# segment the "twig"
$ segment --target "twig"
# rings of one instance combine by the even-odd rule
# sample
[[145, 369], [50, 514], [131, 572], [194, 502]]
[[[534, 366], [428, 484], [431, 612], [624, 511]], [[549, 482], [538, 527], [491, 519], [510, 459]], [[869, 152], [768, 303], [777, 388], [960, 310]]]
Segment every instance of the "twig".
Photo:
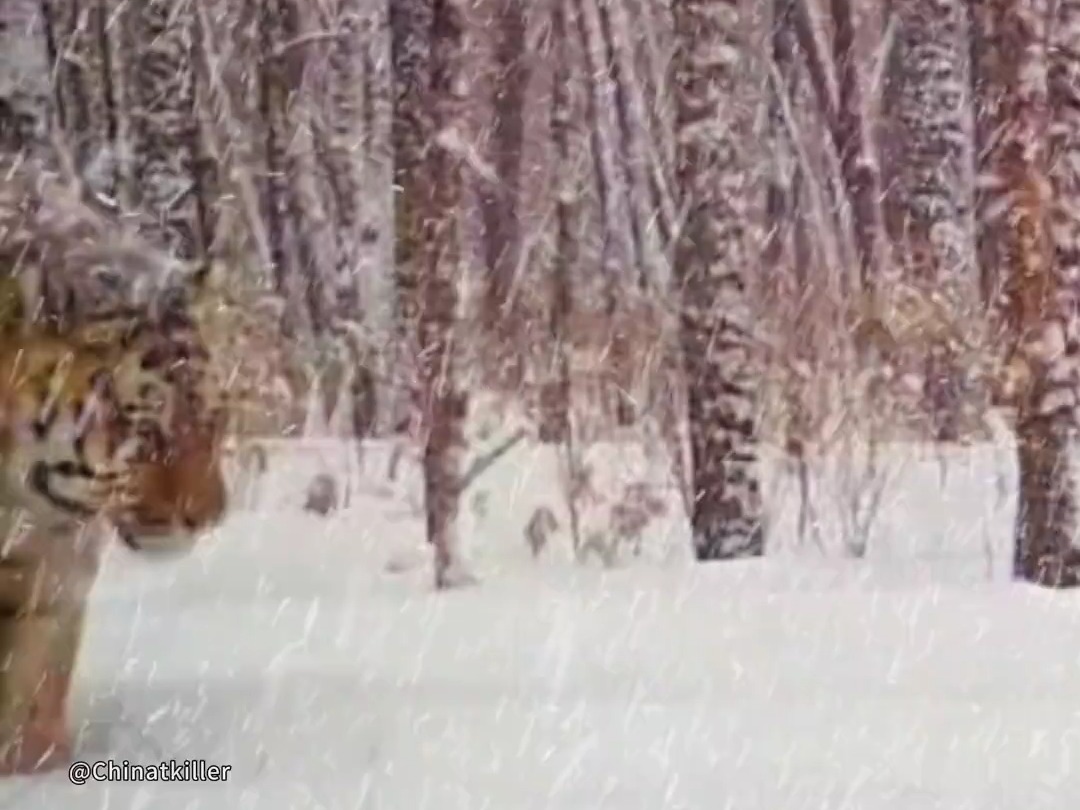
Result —
[[[895, 42], [898, 25], [896, 15], [890, 14], [879, 46], [873, 55], [868, 86], [869, 92], [868, 107], [869, 99], [873, 99], [874, 106], [879, 106], [882, 87], [887, 65]], [[871, 110], [867, 114], [874, 114]]]
[[529, 433], [524, 429], [520, 429], [489, 452], [475, 459], [462, 477], [458, 490], [459, 494], [467, 490], [473, 482], [511, 449], [526, 437]]
[[835, 74], [835, 67], [826, 59], [806, 0], [802, 0], [793, 5], [794, 16], [792, 20], [799, 47], [802, 52], [812, 88], [819, 103], [819, 107], [831, 136], [835, 139], [839, 129], [837, 78]]
[[807, 531], [811, 532], [813, 542], [823, 554], [828, 553], [820, 532], [818, 519], [811, 495], [809, 466], [804, 453], [801, 452], [796, 459], [796, 474], [798, 479], [800, 504], [797, 531], [800, 542], [805, 542]]
[[270, 54], [273, 58], [282, 58], [290, 50], [312, 44], [343, 39], [343, 34], [339, 31], [314, 31], [305, 34], [299, 35], [275, 47]]

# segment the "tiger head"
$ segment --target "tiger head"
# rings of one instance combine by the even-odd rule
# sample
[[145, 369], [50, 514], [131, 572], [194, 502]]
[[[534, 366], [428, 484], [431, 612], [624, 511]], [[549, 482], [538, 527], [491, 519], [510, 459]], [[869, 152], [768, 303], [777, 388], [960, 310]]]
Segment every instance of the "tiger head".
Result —
[[221, 453], [225, 429], [226, 398], [199, 327], [206, 303], [216, 304], [220, 295], [207, 296], [223, 265], [186, 266], [146, 242], [138, 233], [138, 218], [121, 217], [73, 178], [32, 160], [0, 160], [0, 526], [6, 514], [20, 510], [48, 532], [91, 518], [108, 518], [129, 546], [143, 551], [190, 549], [195, 537], [221, 520], [227, 507]]
[[[81, 320], [78, 326], [62, 333], [32, 331], [0, 342], [0, 453], [9, 492], [43, 524], [55, 527], [96, 517], [108, 519], [128, 548], [144, 552], [187, 552], [198, 537], [222, 521], [228, 504], [222, 465], [227, 423], [227, 393], [218, 376], [197, 322], [192, 292], [198, 293], [202, 274], [182, 277], [137, 307], [105, 310]], [[4, 481], [0, 481], [0, 506], [4, 499]]]

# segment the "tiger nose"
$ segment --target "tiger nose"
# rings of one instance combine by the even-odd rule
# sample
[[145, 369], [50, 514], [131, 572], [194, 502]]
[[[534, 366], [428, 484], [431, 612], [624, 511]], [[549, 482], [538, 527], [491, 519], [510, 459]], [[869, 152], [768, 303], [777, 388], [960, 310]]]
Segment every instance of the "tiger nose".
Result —
[[201, 529], [209, 529], [221, 523], [227, 510], [227, 502], [224, 483], [220, 478], [215, 476], [208, 480], [195, 497], [189, 497], [182, 500], [178, 516], [180, 524], [187, 530], [192, 532]]

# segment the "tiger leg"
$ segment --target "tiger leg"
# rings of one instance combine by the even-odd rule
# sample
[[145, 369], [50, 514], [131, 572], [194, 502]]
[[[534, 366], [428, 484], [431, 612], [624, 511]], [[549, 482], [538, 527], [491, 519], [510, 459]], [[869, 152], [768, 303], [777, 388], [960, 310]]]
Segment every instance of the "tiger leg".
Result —
[[53, 656], [54, 641], [62, 635], [62, 619], [56, 615], [5, 616], [0, 621], [0, 652], [11, 662], [0, 675], [0, 775], [37, 773], [54, 769], [69, 761], [72, 751], [70, 733], [66, 726], [66, 697], [62, 677], [56, 672]]
[[64, 565], [54, 554], [42, 558], [0, 560], [0, 775], [39, 773], [62, 767], [71, 760], [73, 746], [72, 731], [68, 716], [68, 702], [82, 636], [88, 587], [87, 570], [69, 558]]

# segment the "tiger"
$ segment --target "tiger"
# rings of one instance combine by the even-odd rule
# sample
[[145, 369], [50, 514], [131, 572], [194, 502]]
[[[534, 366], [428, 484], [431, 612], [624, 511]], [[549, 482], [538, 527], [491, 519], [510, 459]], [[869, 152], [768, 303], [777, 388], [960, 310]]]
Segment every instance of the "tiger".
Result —
[[216, 390], [207, 368], [211, 357], [182, 298], [166, 302], [159, 311], [107, 313], [65, 334], [8, 335], [0, 341], [0, 507], [21, 508], [46, 527], [68, 526], [100, 517], [110, 522], [125, 545], [135, 551], [189, 551], [198, 536], [219, 523], [226, 512], [227, 495], [221, 460], [228, 415], [224, 392]]
[[9, 663], [0, 667], [0, 774], [46, 771], [68, 760], [73, 746], [66, 707], [87, 605], [102, 551], [116, 538], [132, 552], [157, 559], [190, 553], [199, 539], [224, 521], [229, 505], [222, 460], [231, 406], [197, 316], [209, 290], [213, 265], [177, 260], [151, 247], [41, 171], [0, 165], [0, 657]]
[[[97, 573], [102, 541], [91, 532], [103, 523], [130, 549], [141, 554], [190, 553], [201, 535], [221, 523], [228, 509], [221, 457], [227, 417], [205, 370], [208, 353], [184, 308], [171, 305], [160, 313], [130, 315], [66, 335], [38, 334], [0, 336], [0, 543], [0, 650], [11, 663], [0, 677], [0, 773], [31, 773], [58, 767], [71, 759], [72, 743], [67, 705], [78, 650], [81, 645], [87, 600]], [[14, 515], [27, 515], [32, 531], [19, 533], [12, 525]]]

